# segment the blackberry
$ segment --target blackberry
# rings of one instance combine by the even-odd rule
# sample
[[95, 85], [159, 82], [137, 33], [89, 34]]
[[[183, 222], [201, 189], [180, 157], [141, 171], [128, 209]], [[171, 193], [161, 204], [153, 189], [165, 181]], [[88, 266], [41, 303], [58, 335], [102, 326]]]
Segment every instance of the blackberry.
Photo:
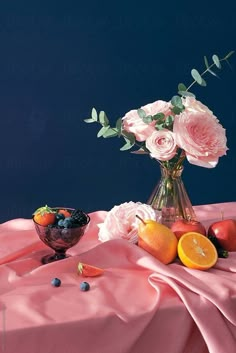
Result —
[[76, 209], [72, 211], [71, 216], [71, 220], [73, 224], [79, 226], [77, 225], [81, 226], [86, 225], [88, 222], [88, 217], [83, 211], [79, 209]]

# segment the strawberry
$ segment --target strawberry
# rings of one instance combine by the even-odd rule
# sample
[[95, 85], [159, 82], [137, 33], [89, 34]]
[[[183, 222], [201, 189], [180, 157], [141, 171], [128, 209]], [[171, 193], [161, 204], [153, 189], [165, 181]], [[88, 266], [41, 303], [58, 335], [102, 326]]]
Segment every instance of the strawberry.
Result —
[[62, 214], [66, 217], [64, 218], [71, 217], [71, 213], [65, 209], [60, 209], [58, 212], [58, 214]]
[[98, 267], [83, 263], [79, 262], [78, 266], [78, 270], [79, 274], [85, 277], [94, 277], [102, 275], [104, 273], [104, 269]]
[[54, 224], [56, 219], [55, 213], [56, 213], [53, 209], [46, 205], [46, 206], [38, 208], [33, 214], [33, 218], [36, 223], [43, 226], [47, 226], [51, 224]]

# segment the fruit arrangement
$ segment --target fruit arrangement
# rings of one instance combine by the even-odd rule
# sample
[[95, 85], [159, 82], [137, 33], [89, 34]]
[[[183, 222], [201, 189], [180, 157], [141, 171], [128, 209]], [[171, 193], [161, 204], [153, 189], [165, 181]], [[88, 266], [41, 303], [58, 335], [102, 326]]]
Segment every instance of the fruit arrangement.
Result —
[[52, 208], [46, 205], [46, 206], [38, 208], [33, 214], [33, 220], [36, 231], [41, 241], [45, 242], [44, 243], [55, 251], [55, 255], [48, 255], [43, 258], [42, 261], [43, 264], [50, 262], [59, 260], [67, 257], [66, 252], [67, 250], [78, 243], [85, 232], [90, 221], [90, 217], [86, 213], [79, 209], [61, 208]]
[[46, 205], [37, 209], [33, 214], [33, 218], [34, 222], [42, 226], [46, 227], [63, 229], [64, 228], [74, 228], [83, 226], [88, 223], [88, 216], [82, 210], [78, 209], [68, 209], [52, 208]]
[[179, 220], [174, 223], [171, 228], [163, 225], [156, 221], [150, 220], [144, 220], [136, 214], [136, 216], [140, 221], [138, 232], [138, 246], [139, 246], [151, 254], [164, 264], [168, 264], [172, 262], [178, 257], [182, 264], [189, 268], [201, 270], [207, 270], [214, 266], [219, 258], [228, 258], [228, 251], [236, 251], [236, 220], [222, 220], [211, 224], [207, 231], [203, 224], [195, 221]]

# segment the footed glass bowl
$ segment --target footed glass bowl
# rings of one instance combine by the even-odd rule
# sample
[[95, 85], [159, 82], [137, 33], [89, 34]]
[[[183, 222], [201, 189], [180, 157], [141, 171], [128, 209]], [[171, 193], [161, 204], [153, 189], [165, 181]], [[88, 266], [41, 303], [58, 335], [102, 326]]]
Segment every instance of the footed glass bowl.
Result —
[[[43, 264], [45, 264], [63, 259], [71, 255], [66, 254], [66, 251], [70, 248], [76, 245], [84, 234], [88, 225], [90, 221], [90, 217], [85, 213], [83, 211], [84, 219], [83, 225], [74, 226], [71, 228], [67, 228], [53, 225], [43, 226], [37, 223], [33, 217], [33, 222], [37, 233], [41, 241], [45, 243], [49, 247], [55, 251], [55, 253], [44, 256], [41, 260]], [[53, 210], [59, 210], [63, 209], [71, 212], [75, 209], [67, 208], [53, 208]]]

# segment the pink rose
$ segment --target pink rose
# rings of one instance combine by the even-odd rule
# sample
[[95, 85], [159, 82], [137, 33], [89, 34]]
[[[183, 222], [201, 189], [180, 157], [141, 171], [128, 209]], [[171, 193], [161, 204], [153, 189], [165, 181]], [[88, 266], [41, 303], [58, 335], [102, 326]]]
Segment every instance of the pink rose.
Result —
[[154, 131], [155, 131], [155, 127], [152, 125], [156, 123], [154, 121], [150, 124], [144, 123], [144, 122], [140, 117], [137, 112], [137, 110], [131, 110], [130, 112], [126, 113], [126, 114], [123, 118], [123, 127], [125, 131], [130, 132], [134, 134], [137, 141], [145, 141], [148, 136]]
[[217, 165], [219, 157], [225, 155], [228, 149], [226, 145], [227, 141], [224, 128], [220, 125], [218, 120], [208, 108], [193, 98], [191, 100], [187, 99], [186, 109], [180, 114], [175, 117], [173, 128], [175, 135], [177, 145], [185, 151], [187, 159], [191, 164], [208, 168], [212, 168]]
[[142, 219], [149, 219], [156, 220], [156, 214], [152, 207], [148, 205], [138, 202], [134, 202], [126, 202], [118, 206], [114, 206], [107, 214], [105, 219], [103, 223], [99, 224], [99, 230], [98, 239], [103, 242], [114, 239], [118, 239], [121, 238], [133, 243], [137, 243], [138, 237], [138, 227], [140, 220], [136, 216], [137, 213]]
[[158, 160], [165, 161], [172, 159], [175, 156], [177, 147], [175, 140], [174, 134], [169, 130], [164, 129], [162, 130], [156, 131], [152, 133], [152, 135], [147, 138], [146, 142], [146, 146], [150, 152], [150, 155], [154, 158]]
[[[145, 123], [142, 119], [138, 114], [137, 110], [131, 110], [130, 112], [126, 113], [126, 115], [122, 118], [123, 122], [123, 127], [125, 131], [133, 133], [135, 136], [136, 140], [141, 142], [146, 140], [148, 136], [149, 136], [156, 130], [154, 126], [155, 125], [155, 121], [154, 121], [149, 124]], [[160, 100], [157, 101], [146, 105], [140, 108], [145, 111], [146, 115], [154, 115], [158, 113], [164, 113], [165, 115], [169, 115], [170, 113], [170, 103]]]
[[213, 114], [211, 110], [209, 110], [209, 108], [193, 97], [186, 97], [182, 99], [183, 104], [185, 107], [185, 111], [192, 112], [204, 112], [202, 113], [208, 112], [212, 114]]
[[156, 101], [148, 104], [140, 108], [143, 109], [146, 113], [148, 115], [152, 115], [152, 116], [158, 113], [162, 113], [166, 116], [171, 114], [171, 109], [170, 111], [171, 106], [170, 102], [162, 101], [163, 100], [158, 100]]

